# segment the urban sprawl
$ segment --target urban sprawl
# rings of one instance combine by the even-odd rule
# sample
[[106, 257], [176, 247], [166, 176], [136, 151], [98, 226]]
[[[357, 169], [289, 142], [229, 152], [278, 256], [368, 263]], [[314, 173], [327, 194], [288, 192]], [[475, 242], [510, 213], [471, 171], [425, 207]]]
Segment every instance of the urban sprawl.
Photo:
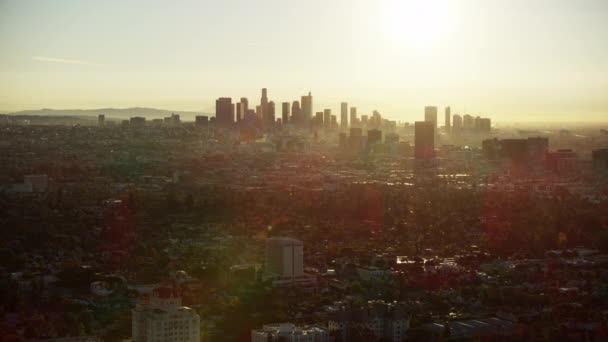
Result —
[[215, 115], [201, 115], [184, 122], [177, 113], [164, 118], [132, 117], [128, 119], [99, 115], [96, 119], [0, 115], [0, 340], [119, 341], [294, 341], [303, 342], [350, 341], [559, 341], [608, 341], [608, 131], [596, 125], [530, 127], [496, 126], [488, 116], [452, 113], [450, 107], [428, 106], [420, 109], [420, 121], [405, 123], [385, 119], [379, 111], [364, 114], [341, 102], [338, 115], [330, 109], [315, 111], [311, 92], [296, 101], [275, 104], [263, 88], [259, 105], [250, 106], [247, 97], [235, 103], [228, 97], [217, 98]]

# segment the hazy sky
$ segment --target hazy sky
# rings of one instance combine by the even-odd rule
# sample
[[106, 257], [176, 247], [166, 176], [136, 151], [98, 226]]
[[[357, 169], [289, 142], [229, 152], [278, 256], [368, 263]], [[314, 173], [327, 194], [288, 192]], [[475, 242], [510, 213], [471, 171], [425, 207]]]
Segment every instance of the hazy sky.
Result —
[[222, 96], [249, 97], [251, 103], [259, 103], [260, 88], [267, 87], [274, 102], [291, 101], [312, 90], [317, 111], [327, 106], [337, 112], [342, 100], [358, 106], [360, 115], [376, 109], [390, 118], [407, 121], [423, 118], [423, 105], [451, 105], [453, 113], [469, 112], [488, 115], [498, 121], [516, 120], [595, 121], [608, 119], [608, 0], [226, 0], [174, 1], [0, 0], [0, 112], [44, 108], [88, 108], [145, 106], [169, 109], [212, 112], [215, 98]]

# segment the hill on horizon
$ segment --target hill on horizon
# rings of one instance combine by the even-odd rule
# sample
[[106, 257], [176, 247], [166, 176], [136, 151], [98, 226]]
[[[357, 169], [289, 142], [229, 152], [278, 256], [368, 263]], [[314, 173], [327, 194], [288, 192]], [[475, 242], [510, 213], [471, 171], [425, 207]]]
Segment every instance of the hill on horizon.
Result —
[[45, 108], [37, 110], [27, 110], [9, 113], [5, 115], [17, 116], [21, 115], [32, 116], [87, 116], [96, 117], [101, 114], [105, 115], [107, 120], [113, 118], [120, 119], [127, 119], [131, 117], [139, 116], [148, 118], [148, 119], [169, 117], [172, 114], [179, 114], [181, 119], [193, 121], [196, 115], [204, 115], [213, 116], [213, 114], [199, 112], [183, 111], [174, 111], [154, 108], [138, 107], [134, 107], [130, 108], [111, 108], [89, 109], [51, 109]]

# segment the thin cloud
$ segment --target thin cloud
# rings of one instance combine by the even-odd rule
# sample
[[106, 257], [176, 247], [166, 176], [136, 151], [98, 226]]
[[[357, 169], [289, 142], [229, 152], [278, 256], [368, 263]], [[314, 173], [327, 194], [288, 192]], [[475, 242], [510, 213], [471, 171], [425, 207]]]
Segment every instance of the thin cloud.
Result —
[[57, 58], [38, 56], [36, 56], [32, 58], [32, 59], [37, 61], [55, 63], [81, 65], [99, 67], [103, 67], [104, 65], [102, 64], [86, 61], [69, 59]]
[[270, 45], [266, 43], [254, 42], [250, 42], [246, 44], [249, 47], [270, 47]]

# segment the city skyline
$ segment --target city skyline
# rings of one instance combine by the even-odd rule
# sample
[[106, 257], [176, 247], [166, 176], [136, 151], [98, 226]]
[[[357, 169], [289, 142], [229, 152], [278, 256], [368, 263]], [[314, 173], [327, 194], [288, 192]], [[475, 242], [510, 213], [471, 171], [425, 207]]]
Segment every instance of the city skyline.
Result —
[[395, 1], [337, 1], [287, 5], [274, 0], [252, 3], [233, 0], [219, 4], [208, 2], [189, 2], [174, 6], [158, 2], [125, 4], [117, 2], [92, 3], [71, 1], [51, 2], [7, 1], [0, 3], [0, 40], [5, 52], [0, 58], [0, 73], [5, 81], [0, 86], [0, 113], [39, 108], [72, 109], [150, 107], [181, 111], [213, 112], [215, 98], [223, 97], [258, 99], [260, 87], [271, 89], [276, 103], [291, 101], [311, 90], [315, 95], [315, 110], [330, 108], [337, 114], [341, 102], [355, 103], [362, 114], [377, 110], [393, 120], [414, 122], [424, 105], [451, 106], [453, 113], [477, 113], [491, 115], [498, 122], [521, 121], [601, 121], [608, 110], [608, 80], [608, 35], [606, 15], [608, 4], [599, 0], [571, 1], [489, 1], [469, 0]]
[[0, 0], [0, 246], [0, 341], [266, 342], [561, 341], [599, 341], [608, 336], [608, 47], [608, 0], [221, 0], [128, 0]]

